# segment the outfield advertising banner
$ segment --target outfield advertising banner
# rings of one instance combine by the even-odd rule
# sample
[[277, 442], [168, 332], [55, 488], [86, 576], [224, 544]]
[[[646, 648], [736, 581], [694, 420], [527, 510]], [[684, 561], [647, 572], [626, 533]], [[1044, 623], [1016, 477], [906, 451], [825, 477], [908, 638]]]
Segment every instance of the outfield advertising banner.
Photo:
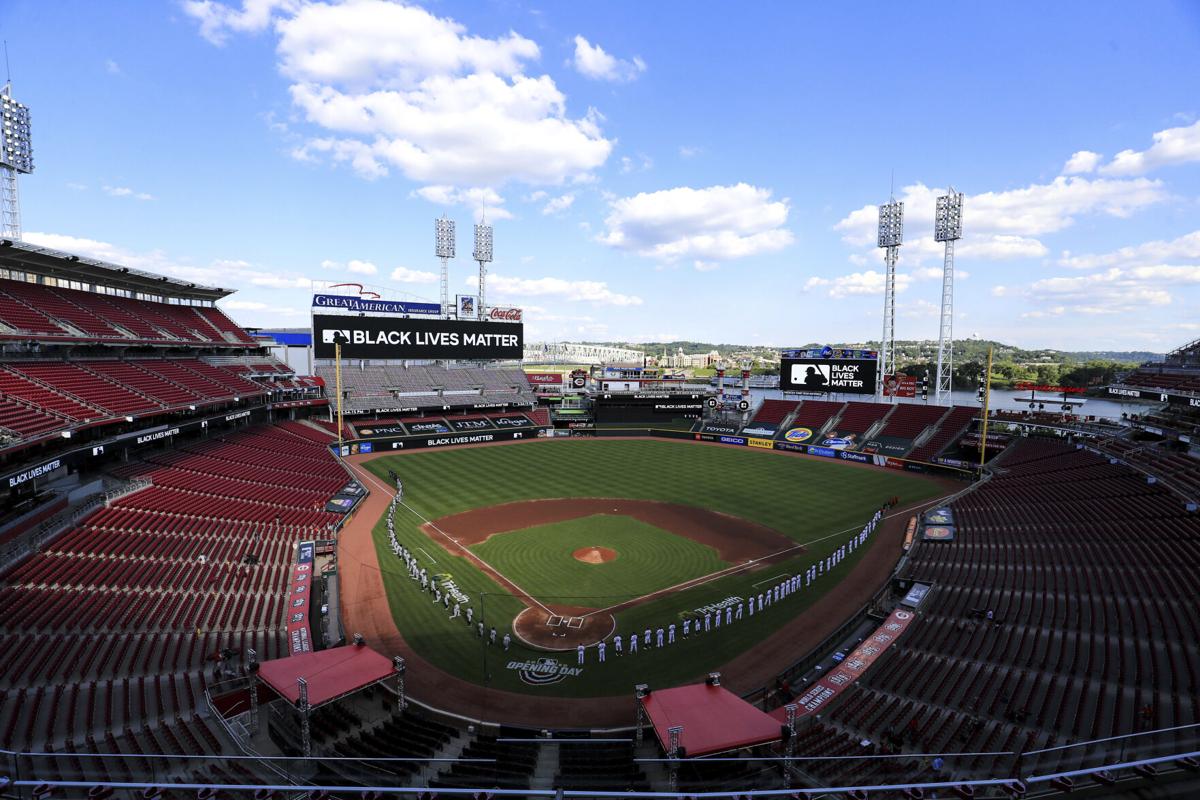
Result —
[[802, 444], [806, 443], [812, 439], [814, 434], [813, 430], [807, 427], [795, 427], [790, 429], [783, 434], [783, 440], [792, 444]]
[[728, 424], [708, 423], [703, 426], [702, 433], [734, 435], [738, 433], [738, 426]]
[[450, 428], [445, 424], [437, 420], [425, 422], [410, 422], [406, 424], [409, 433], [414, 435], [425, 434], [443, 434], [451, 432]]
[[952, 541], [955, 537], [955, 527], [947, 525], [938, 525], [936, 526], [926, 526], [923, 532], [923, 541]]
[[900, 457], [906, 454], [912, 448], [912, 440], [893, 436], [877, 436], [867, 441], [861, 449], [864, 453], [888, 455]]
[[778, 429], [776, 425], [772, 424], [757, 422], [753, 422], [743, 428], [742, 433], [749, 436], [753, 436], [763, 438], [773, 438], [777, 432]]
[[523, 355], [523, 323], [485, 322], [420, 318], [370, 317], [313, 315], [313, 340], [315, 357], [324, 359], [335, 358], [335, 342], [339, 333], [345, 340], [341, 354], [343, 358], [389, 359], [448, 359], [481, 360], [521, 359]]
[[293, 574], [289, 594], [287, 628], [291, 654], [310, 652], [312, 648], [308, 616], [309, 601], [312, 582], [312, 573], [314, 565], [315, 541], [303, 541], [298, 546], [296, 563], [293, 567]]
[[748, 446], [753, 448], [768, 449], [774, 449], [774, 440], [749, 437], [746, 440]]
[[314, 294], [311, 307], [326, 309], [342, 309], [354, 312], [365, 313], [413, 314], [440, 315], [442, 311], [440, 304], [416, 302], [388, 301], [351, 296], [320, 294]]
[[509, 429], [521, 427], [528, 427], [533, 424], [527, 417], [518, 415], [519, 416], [509, 416], [492, 418], [492, 422], [496, 427], [504, 429]]
[[490, 430], [494, 427], [485, 419], [469, 419], [463, 420], [459, 419], [449, 418], [448, 420], [452, 428], [458, 432], [469, 432], [485, 430]]
[[365, 424], [354, 424], [354, 428], [357, 434], [361, 437], [375, 437], [398, 436], [407, 435], [407, 431], [399, 424], [374, 425], [367, 423]]
[[875, 394], [877, 361], [865, 359], [808, 358], [799, 359], [785, 359], [781, 361], [780, 387], [783, 391], [806, 392], [829, 394], [846, 394], [869, 395]]

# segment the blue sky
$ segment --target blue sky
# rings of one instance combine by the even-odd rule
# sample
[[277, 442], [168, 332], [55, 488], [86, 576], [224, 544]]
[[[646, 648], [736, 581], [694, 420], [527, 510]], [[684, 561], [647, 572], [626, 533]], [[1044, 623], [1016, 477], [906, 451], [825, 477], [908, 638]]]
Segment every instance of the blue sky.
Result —
[[431, 220], [444, 212], [459, 222], [458, 257], [451, 265], [451, 293], [471, 291], [470, 223], [485, 205], [497, 239], [488, 300], [527, 308], [527, 338], [571, 340], [697, 339], [782, 345], [878, 337], [882, 304], [882, 255], [873, 245], [874, 205], [887, 199], [892, 179], [908, 218], [900, 264], [897, 336], [936, 338], [942, 252], [932, 241], [933, 199], [950, 184], [966, 194], [964, 239], [959, 243], [956, 333], [1066, 349], [1166, 349], [1200, 336], [1200, 112], [1193, 76], [1200, 74], [1200, 6], [1191, 3], [867, 4], [570, 3], [257, 0], [57, 2], [10, 0], [0, 5], [0, 34], [8, 40], [15, 96], [32, 107], [36, 172], [20, 182], [27, 240], [238, 290], [223, 306], [242, 324], [306, 325], [311, 281], [353, 281], [431, 300], [438, 295]]

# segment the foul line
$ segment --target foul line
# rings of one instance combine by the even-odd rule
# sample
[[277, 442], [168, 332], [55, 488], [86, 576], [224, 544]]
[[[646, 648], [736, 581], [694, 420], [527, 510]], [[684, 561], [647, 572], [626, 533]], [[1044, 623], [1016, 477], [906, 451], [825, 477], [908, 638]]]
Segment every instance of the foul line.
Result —
[[[449, 535], [402, 500], [398, 503], [421, 520], [430, 528], [452, 543], [469, 558], [485, 568], [505, 583], [517, 590], [518, 594], [535, 604], [548, 614], [553, 613], [550, 609], [535, 598], [498, 570], [493, 567], [474, 553], [461, 545]], [[367, 471], [362, 470], [355, 464], [350, 465], [357, 473], [364, 474], [373, 482], [394, 497], [396, 493], [394, 488], [389, 487]]]
[[[674, 591], [698, 587], [723, 577], [736, 574], [749, 568], [761, 561], [775, 558], [854, 531], [862, 528], [850, 527], [825, 536], [810, 540], [782, 550], [697, 578], [687, 581], [583, 615], [585, 617], [635, 605], [647, 599], [665, 595]], [[925, 503], [919, 502], [880, 517], [879, 525], [886, 519], [909, 514], [915, 508], [923, 507]]]
[[784, 574], [780, 574], [775, 576], [752, 583], [751, 586], [756, 587], [760, 586], [760, 585], [781, 579], [787, 579], [793, 576]]
[[414, 548], [425, 554], [434, 565], [438, 563], [434, 557], [430, 554], [424, 548], [418, 547]]

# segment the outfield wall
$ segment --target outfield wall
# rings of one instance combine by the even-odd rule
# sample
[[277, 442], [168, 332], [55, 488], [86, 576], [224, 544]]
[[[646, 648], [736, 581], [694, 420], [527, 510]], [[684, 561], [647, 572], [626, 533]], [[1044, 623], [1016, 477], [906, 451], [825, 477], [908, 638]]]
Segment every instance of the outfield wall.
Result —
[[[606, 427], [587, 430], [586, 437], [641, 437], [701, 441], [739, 447], [747, 447], [791, 452], [888, 468], [965, 479], [977, 475], [974, 470], [895, 457], [834, 449], [812, 445], [797, 444], [779, 440], [661, 428], [637, 427]], [[351, 439], [343, 441], [341, 456], [350, 455], [417, 450], [546, 438], [554, 435], [553, 429], [530, 428], [521, 430], [502, 430], [473, 433]]]

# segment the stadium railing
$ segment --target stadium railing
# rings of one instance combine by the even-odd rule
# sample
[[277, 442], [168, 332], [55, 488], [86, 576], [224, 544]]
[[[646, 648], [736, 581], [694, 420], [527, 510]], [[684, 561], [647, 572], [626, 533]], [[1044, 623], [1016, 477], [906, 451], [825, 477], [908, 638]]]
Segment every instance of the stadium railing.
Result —
[[[747, 797], [814, 796], [833, 792], [946, 791], [953, 796], [966, 796], [957, 787], [1016, 789], [1033, 794], [1068, 791], [1084, 780], [1095, 786], [1168, 779], [1167, 770], [1195, 773], [1200, 752], [1200, 723], [1025, 752], [999, 751], [981, 753], [809, 754], [776, 750], [760, 755], [672, 759], [656, 755], [633, 758], [638, 765], [655, 765], [663, 771], [694, 769], [684, 786], [651, 791], [565, 789], [535, 778], [528, 788], [506, 789], [471, 786], [428, 786], [428, 781], [412, 781], [414, 761], [434, 771], [457, 763], [483, 766], [498, 763], [496, 758], [406, 757], [377, 758], [228, 756], [0, 751], [0, 797], [15, 789], [23, 796], [39, 796], [36, 786], [60, 787], [60, 796], [84, 796], [95, 787], [136, 790], [156, 788], [165, 792], [216, 789], [225, 797], [261, 797], [263, 789], [295, 796], [302, 792], [326, 792], [358, 796], [374, 790], [384, 796], [409, 795], [479, 796], [483, 791], [492, 796], [674, 798], [728, 797], [734, 793]], [[844, 772], [849, 761], [851, 774], [867, 780], [824, 781], [814, 776], [822, 767], [832, 765]], [[721, 773], [739, 768], [759, 786], [735, 787]], [[549, 738], [529, 739], [539, 746], [584, 746], [581, 741]], [[970, 758], [983, 765], [973, 769], [965, 765]], [[795, 736], [802, 741], [807, 734], [802, 726]], [[815, 727], [815, 734], [824, 738], [826, 729]], [[410, 780], [388, 781], [389, 774]], [[711, 785], [705, 785], [704, 774], [711, 775]]]

